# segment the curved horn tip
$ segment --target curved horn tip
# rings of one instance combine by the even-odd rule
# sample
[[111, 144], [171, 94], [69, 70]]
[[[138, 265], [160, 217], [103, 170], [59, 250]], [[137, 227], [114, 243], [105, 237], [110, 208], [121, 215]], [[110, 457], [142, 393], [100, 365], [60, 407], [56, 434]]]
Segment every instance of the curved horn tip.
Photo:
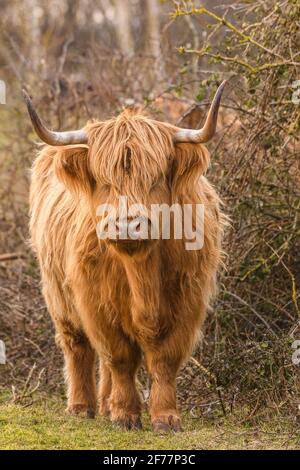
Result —
[[224, 80], [218, 87], [214, 97], [213, 102], [217, 101], [218, 102], [220, 101], [225, 87], [227, 83], [227, 80]]
[[225, 79], [219, 86], [216, 92], [211, 105], [212, 110], [213, 114], [214, 114], [217, 116], [219, 109], [220, 104], [224, 89], [227, 82]]
[[23, 97], [27, 103], [29, 100], [31, 103], [31, 98], [27, 91], [25, 90], [27, 89], [22, 88], [21, 92], [22, 92]]
[[216, 93], [219, 94], [219, 93], [222, 94], [226, 85], [228, 81], [227, 80], [223, 80], [221, 84], [219, 86]]
[[28, 111], [33, 127], [35, 131], [42, 141], [49, 145], [56, 146], [60, 146], [80, 144], [86, 144], [88, 140], [88, 137], [84, 129], [72, 131], [55, 132], [50, 130], [45, 126], [35, 110], [34, 106], [30, 97], [27, 91], [23, 87], [22, 93], [26, 103]]
[[26, 89], [23, 88], [22, 90], [22, 94], [28, 110], [28, 111], [30, 115], [33, 111], [34, 113], [34, 108], [31, 96], [29, 94], [26, 90]]
[[220, 88], [222, 88], [223, 89], [228, 82], [229, 81], [225, 79], [225, 80], [222, 81], [219, 87]]
[[216, 129], [218, 113], [222, 95], [226, 84], [228, 80], [223, 80], [219, 86], [215, 94], [212, 102], [203, 128], [199, 130], [189, 129], [179, 129], [174, 136], [174, 143], [203, 143], [207, 142], [212, 138], [214, 134]]

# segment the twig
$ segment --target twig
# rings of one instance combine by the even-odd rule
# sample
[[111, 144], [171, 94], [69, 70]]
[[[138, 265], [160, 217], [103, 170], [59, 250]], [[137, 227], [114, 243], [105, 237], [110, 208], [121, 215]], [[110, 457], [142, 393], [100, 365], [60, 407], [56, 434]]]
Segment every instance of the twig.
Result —
[[[173, 11], [172, 17], [175, 18], [180, 16], [184, 16], [196, 14], [205, 14], [216, 20], [219, 23], [225, 26], [233, 32], [240, 37], [243, 43], [250, 43], [254, 45], [264, 51], [279, 58], [284, 62], [286, 60], [281, 55], [270, 49], [265, 46], [257, 41], [252, 37], [250, 35], [246, 35], [223, 17], [221, 17], [209, 10], [204, 7], [198, 8], [193, 7], [191, 10], [183, 10], [178, 6], [174, 13]], [[292, 64], [295, 65], [295, 63]]]
[[193, 357], [191, 357], [191, 361], [195, 363], [198, 367], [201, 370], [212, 380], [215, 386], [219, 400], [224, 416], [226, 416], [226, 409], [224, 404], [222, 395], [220, 387], [218, 384], [218, 380], [217, 376], [209, 371], [198, 361]]
[[0, 263], [1, 261], [5, 261], [14, 260], [19, 258], [23, 258], [25, 257], [24, 253], [16, 252], [14, 253], [12, 253], [0, 254]]
[[225, 289], [225, 293], [231, 296], [236, 299], [241, 303], [249, 308], [265, 325], [277, 338], [278, 336], [274, 331], [266, 320], [250, 305], [243, 299], [236, 294]]

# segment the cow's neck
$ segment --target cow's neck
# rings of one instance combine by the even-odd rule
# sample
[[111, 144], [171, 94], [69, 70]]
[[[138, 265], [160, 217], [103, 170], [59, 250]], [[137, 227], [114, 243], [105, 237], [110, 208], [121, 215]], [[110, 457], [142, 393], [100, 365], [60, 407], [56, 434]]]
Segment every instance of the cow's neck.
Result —
[[150, 336], [154, 334], [159, 334], [162, 300], [160, 258], [158, 248], [153, 250], [147, 257], [142, 259], [128, 258], [124, 261], [124, 265], [126, 272], [131, 293], [131, 311], [133, 324], [139, 329], [139, 333], [145, 336]]

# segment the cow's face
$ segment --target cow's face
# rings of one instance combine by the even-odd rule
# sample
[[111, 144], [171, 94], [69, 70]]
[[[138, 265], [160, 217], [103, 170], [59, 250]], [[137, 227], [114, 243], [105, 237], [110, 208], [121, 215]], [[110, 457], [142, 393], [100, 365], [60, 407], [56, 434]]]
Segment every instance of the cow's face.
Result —
[[[56, 173], [59, 178], [72, 192], [76, 192], [87, 201], [99, 240], [120, 254], [135, 256], [148, 254], [151, 250], [162, 238], [162, 211], [166, 215], [165, 222], [172, 224], [172, 213], [170, 209], [173, 204], [189, 202], [189, 195], [194, 192], [195, 185], [208, 164], [208, 153], [201, 144], [174, 143], [174, 128], [170, 125], [153, 121], [139, 115], [133, 115], [125, 112], [116, 119], [91, 125], [89, 129], [89, 145], [64, 147], [56, 156]], [[174, 234], [173, 224], [170, 228], [170, 238]]]
[[160, 227], [153, 215], [153, 210], [163, 204], [169, 206], [172, 200], [171, 191], [171, 173], [174, 156], [174, 146], [170, 127], [131, 113], [125, 112], [115, 120], [104, 123], [98, 127], [91, 129], [91, 138], [92, 144], [89, 155], [90, 172], [95, 183], [91, 197], [93, 214], [96, 214], [98, 237], [119, 253], [132, 256], [148, 253], [160, 237]]
[[152, 218], [152, 206], [163, 205], [169, 206], [174, 203], [184, 204], [189, 201], [191, 193], [196, 194], [197, 181], [208, 165], [208, 154], [201, 144], [208, 141], [215, 133], [218, 111], [225, 82], [222, 82], [216, 93], [203, 128], [199, 130], [177, 128], [168, 124], [154, 121], [128, 110], [124, 111], [119, 117], [107, 121], [90, 124], [81, 130], [62, 132], [49, 131], [39, 118], [28, 94], [24, 93], [32, 123], [37, 133], [44, 142], [58, 147], [54, 161], [56, 175], [70, 191], [84, 198], [87, 203], [99, 237], [119, 252], [132, 256], [138, 253], [148, 253], [160, 237], [159, 221]]
[[124, 175], [124, 183], [119, 187], [113, 183], [97, 183], [92, 198], [92, 209], [97, 219], [97, 233], [98, 237], [118, 251], [124, 253], [131, 255], [148, 251], [155, 245], [160, 237], [160, 227], [156, 220], [152, 214], [152, 208], [165, 204], [168, 208], [171, 200], [170, 191], [166, 174], [158, 172], [157, 179], [154, 179], [147, 189], [143, 188], [142, 183], [138, 178], [130, 180]]

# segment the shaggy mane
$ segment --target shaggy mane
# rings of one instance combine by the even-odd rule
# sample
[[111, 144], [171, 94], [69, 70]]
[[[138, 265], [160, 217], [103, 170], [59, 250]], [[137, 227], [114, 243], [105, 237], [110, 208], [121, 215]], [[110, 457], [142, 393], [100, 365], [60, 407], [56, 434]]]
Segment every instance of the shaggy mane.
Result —
[[137, 114], [137, 110], [127, 109], [118, 116], [107, 121], [94, 123], [87, 126], [89, 137], [91, 170], [95, 179], [108, 184], [113, 184], [121, 191], [123, 187], [127, 185], [128, 180], [132, 180], [132, 175], [139, 185], [138, 189], [139, 194], [143, 191], [148, 192], [155, 181], [165, 174], [174, 151], [174, 147], [172, 139], [175, 131], [174, 127], [165, 123], [154, 121], [141, 114]]

